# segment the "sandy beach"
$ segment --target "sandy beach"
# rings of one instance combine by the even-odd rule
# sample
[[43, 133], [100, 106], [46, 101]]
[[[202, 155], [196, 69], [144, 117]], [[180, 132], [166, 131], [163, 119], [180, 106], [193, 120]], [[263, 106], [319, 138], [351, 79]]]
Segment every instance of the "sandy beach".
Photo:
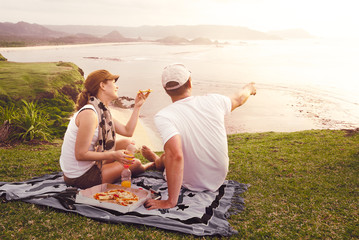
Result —
[[321, 93], [317, 94], [306, 91], [301, 91], [298, 89], [274, 89], [264, 88], [259, 84], [257, 88], [257, 95], [251, 98], [242, 106], [234, 111], [226, 118], [227, 130], [227, 134], [246, 132], [264, 132], [268, 131], [283, 132], [291, 132], [315, 129], [353, 129], [359, 127], [359, 109], [357, 104], [353, 103], [349, 104], [342, 100], [330, 96], [326, 96]]
[[[162, 151], [162, 144], [160, 139], [156, 133], [152, 130], [153, 128], [149, 126], [147, 126], [141, 118], [140, 118], [138, 122], [133, 136], [131, 137], [126, 137], [118, 135], [117, 138], [127, 138], [135, 141], [136, 147], [139, 148], [144, 145], [145, 145], [156, 151]], [[122, 123], [126, 124], [132, 113], [132, 110], [128, 109], [123, 109], [115, 107], [110, 108], [112, 116]]]

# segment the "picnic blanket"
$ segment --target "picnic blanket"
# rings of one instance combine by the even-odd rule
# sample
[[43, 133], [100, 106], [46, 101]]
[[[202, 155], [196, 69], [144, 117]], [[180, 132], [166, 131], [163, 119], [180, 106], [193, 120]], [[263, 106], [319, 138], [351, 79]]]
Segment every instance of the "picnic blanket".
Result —
[[[69, 212], [73, 212], [96, 220], [117, 223], [123, 223], [140, 224], [157, 227], [168, 230], [191, 234], [198, 236], [215, 235], [228, 236], [238, 233], [230, 225], [226, 218], [233, 214], [237, 214], [244, 209], [244, 202], [240, 194], [247, 190], [249, 185], [230, 180], [226, 180], [222, 186], [215, 192], [194, 192], [182, 187], [177, 206], [170, 209], [147, 210], [143, 205], [134, 211], [126, 213], [121, 213], [116, 211], [84, 204], [75, 203], [75, 198], [76, 194], [79, 189], [67, 187], [63, 179], [63, 173], [59, 172], [38, 177], [22, 182], [0, 182], [0, 197], [3, 197], [5, 201], [10, 201], [19, 200], [30, 203], [47, 206]], [[160, 172], [151, 172], [150, 171], [142, 174], [137, 177], [132, 179], [132, 184], [145, 189], [151, 189], [157, 192], [163, 199], [167, 199], [167, 184]]]

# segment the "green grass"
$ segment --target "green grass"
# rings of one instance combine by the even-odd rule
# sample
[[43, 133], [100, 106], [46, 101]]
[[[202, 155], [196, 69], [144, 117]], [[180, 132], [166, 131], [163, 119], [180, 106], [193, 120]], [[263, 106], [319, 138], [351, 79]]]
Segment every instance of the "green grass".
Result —
[[0, 52], [0, 61], [7, 61], [7, 59], [3, 56], [2, 55]]
[[81, 75], [77, 66], [71, 63], [56, 62], [32, 63], [21, 63], [4, 61], [0, 61], [0, 79], [1, 83], [0, 90], [0, 95], [5, 95], [10, 96], [15, 99], [21, 98], [22, 99], [33, 99], [43, 93], [48, 93], [46, 92], [54, 93], [54, 90], [58, 90], [65, 86], [77, 86], [78, 88], [82, 86], [83, 78]]
[[[272, 133], [238, 134], [229, 136], [230, 171], [227, 178], [252, 185], [243, 195], [246, 208], [244, 212], [231, 216], [229, 222], [240, 233], [231, 237], [231, 239], [359, 239], [359, 132], [320, 130], [313, 130], [291, 133]], [[81, 216], [21, 202], [0, 203], [0, 239], [112, 239], [197, 239], [192, 236], [134, 224], [114, 224], [94, 221]], [[21, 181], [44, 174], [60, 171], [58, 160], [60, 153], [61, 141], [57, 141], [54, 145], [44, 145], [40, 146], [22, 145], [0, 149], [0, 181]]]

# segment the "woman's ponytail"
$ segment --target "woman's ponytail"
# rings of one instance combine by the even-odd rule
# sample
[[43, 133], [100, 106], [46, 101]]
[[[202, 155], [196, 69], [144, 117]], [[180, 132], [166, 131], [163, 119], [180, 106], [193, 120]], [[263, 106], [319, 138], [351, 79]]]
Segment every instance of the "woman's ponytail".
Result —
[[90, 93], [86, 90], [88, 89], [83, 89], [81, 93], [79, 94], [77, 98], [76, 109], [77, 111], [81, 109], [81, 108], [87, 104], [90, 97]]

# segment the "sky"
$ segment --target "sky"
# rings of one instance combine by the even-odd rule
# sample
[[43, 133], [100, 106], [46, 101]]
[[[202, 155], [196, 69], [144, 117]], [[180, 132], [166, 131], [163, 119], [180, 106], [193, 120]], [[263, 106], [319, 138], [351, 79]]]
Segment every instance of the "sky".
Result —
[[133, 27], [147, 25], [161, 25], [165, 26], [174, 25], [199, 25], [203, 24], [220, 25], [229, 25], [245, 27], [255, 30], [262, 31], [281, 30], [297, 28], [303, 29], [318, 37], [359, 37], [359, 27], [358, 0], [0, 0], [0, 22], [8, 22], [15, 23], [22, 21], [44, 25], [90, 25], [125, 26]]

